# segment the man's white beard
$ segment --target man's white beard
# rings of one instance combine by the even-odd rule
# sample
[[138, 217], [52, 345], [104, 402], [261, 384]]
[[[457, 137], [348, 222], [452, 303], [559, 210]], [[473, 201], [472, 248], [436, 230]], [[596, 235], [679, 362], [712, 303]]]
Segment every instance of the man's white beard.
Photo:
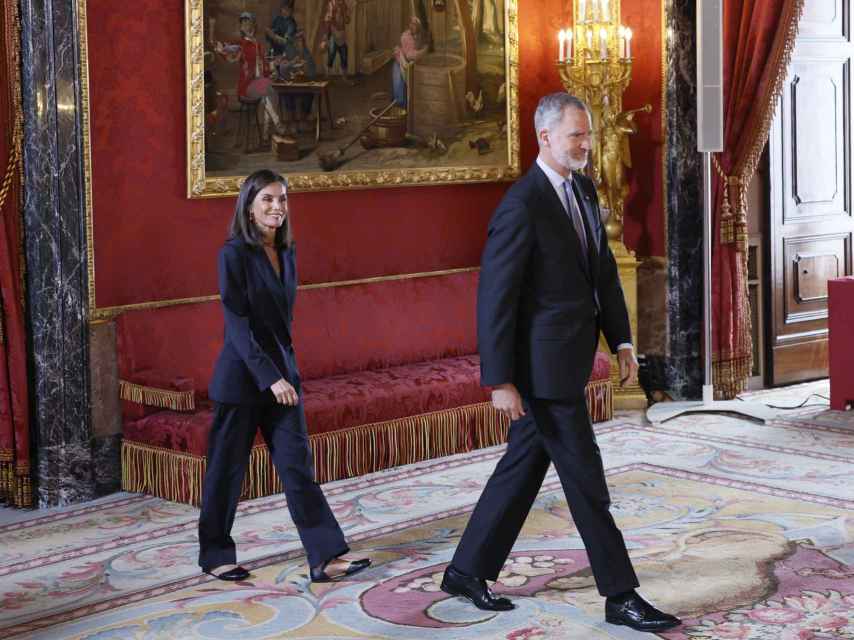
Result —
[[561, 155], [554, 154], [552, 157], [559, 165], [572, 171], [582, 171], [587, 165], [589, 157], [589, 154], [585, 154], [584, 159], [580, 161], [575, 159], [568, 153], [565, 153]]
[[572, 171], [582, 171], [586, 167], [588, 160], [588, 156], [585, 156], [584, 160], [579, 161], [572, 158], [568, 156], [569, 166]]

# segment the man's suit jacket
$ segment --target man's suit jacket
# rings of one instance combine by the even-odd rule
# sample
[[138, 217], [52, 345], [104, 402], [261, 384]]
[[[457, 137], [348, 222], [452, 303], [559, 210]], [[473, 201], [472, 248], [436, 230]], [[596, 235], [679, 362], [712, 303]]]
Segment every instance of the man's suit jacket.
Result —
[[477, 302], [478, 344], [481, 361], [481, 381], [486, 387], [512, 382], [524, 396], [548, 399], [579, 399], [591, 373], [600, 328], [613, 352], [619, 344], [631, 342], [630, 325], [615, 260], [609, 248], [604, 227], [600, 222], [598, 200], [593, 182], [580, 173], [573, 173], [573, 181], [588, 231], [589, 260], [585, 259], [578, 235], [562, 203], [542, 169], [536, 164], [510, 188], [491, 219], [482, 260]]
[[275, 401], [269, 386], [283, 378], [298, 387], [299, 379], [291, 343], [291, 321], [297, 283], [294, 248], [280, 250], [282, 273], [278, 278], [263, 249], [248, 245], [242, 238], [236, 237], [226, 241], [218, 256], [219, 287], [225, 323], [224, 344], [216, 363], [213, 376], [209, 386], [209, 396], [214, 401], [232, 404], [256, 404]]

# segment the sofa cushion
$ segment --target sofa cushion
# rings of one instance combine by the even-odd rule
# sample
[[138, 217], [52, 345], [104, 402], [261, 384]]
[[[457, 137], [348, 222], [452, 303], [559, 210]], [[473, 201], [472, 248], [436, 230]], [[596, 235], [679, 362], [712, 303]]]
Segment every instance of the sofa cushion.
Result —
[[[302, 389], [309, 434], [314, 435], [352, 427], [472, 404], [486, 400], [487, 393], [479, 384], [479, 359], [475, 356], [464, 356], [371, 371], [357, 372], [304, 382]], [[125, 424], [124, 439], [197, 456], [205, 456], [212, 417], [212, 404], [203, 401], [195, 413], [190, 414], [171, 411], [160, 411]], [[256, 444], [264, 443], [259, 432], [256, 436]]]
[[[304, 382], [302, 388], [309, 435], [316, 435], [344, 429], [483, 402], [488, 399], [489, 393], [479, 385], [479, 358], [475, 356], [462, 356], [375, 370], [338, 375]], [[194, 413], [181, 413], [173, 411], [160, 411], [125, 424], [123, 439], [152, 446], [197, 456], [205, 456], [212, 419], [212, 404], [202, 400]], [[598, 351], [591, 381], [608, 380], [611, 362], [605, 354]], [[263, 444], [260, 431], [256, 435], [256, 444]]]
[[[136, 420], [125, 422], [123, 430], [123, 440], [201, 457], [207, 456], [208, 437], [212, 422], [213, 410], [211, 401], [202, 401], [197, 403], [196, 413], [184, 413], [167, 410], [158, 411]], [[259, 432], [256, 436], [256, 444], [262, 442]]]
[[135, 372], [133, 380], [119, 379], [119, 395], [122, 402], [122, 413], [128, 420], [135, 420], [159, 411], [165, 408], [186, 412], [194, 412], [197, 399], [194, 380], [190, 378], [166, 379], [159, 375], [156, 371], [144, 370]]
[[475, 356], [462, 356], [377, 370], [338, 375], [304, 382], [305, 409], [310, 434], [316, 434], [472, 404], [488, 399], [488, 393], [479, 385], [479, 358]]

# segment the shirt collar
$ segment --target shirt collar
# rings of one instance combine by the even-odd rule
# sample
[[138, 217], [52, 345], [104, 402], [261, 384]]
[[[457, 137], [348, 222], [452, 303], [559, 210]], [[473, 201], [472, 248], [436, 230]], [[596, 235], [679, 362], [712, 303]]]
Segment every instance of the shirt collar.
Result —
[[563, 189], [563, 183], [567, 180], [572, 181], [572, 173], [566, 179], [549, 166], [538, 156], [536, 160], [538, 165], [543, 171], [555, 189], [559, 191]]

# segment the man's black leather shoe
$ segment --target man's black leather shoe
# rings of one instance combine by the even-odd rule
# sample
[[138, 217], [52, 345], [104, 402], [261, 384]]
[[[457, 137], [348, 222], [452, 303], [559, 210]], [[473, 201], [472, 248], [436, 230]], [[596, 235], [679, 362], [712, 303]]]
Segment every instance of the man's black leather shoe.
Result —
[[491, 611], [506, 611], [514, 609], [515, 605], [507, 598], [495, 596], [488, 587], [485, 580], [464, 574], [449, 564], [445, 571], [441, 585], [441, 590], [450, 595], [464, 597], [471, 601], [479, 609]]
[[618, 598], [607, 597], [605, 607], [606, 621], [611, 624], [627, 626], [638, 631], [647, 632], [657, 632], [673, 628], [681, 624], [680, 620], [674, 616], [660, 611], [647, 602], [635, 591], [626, 596]]

